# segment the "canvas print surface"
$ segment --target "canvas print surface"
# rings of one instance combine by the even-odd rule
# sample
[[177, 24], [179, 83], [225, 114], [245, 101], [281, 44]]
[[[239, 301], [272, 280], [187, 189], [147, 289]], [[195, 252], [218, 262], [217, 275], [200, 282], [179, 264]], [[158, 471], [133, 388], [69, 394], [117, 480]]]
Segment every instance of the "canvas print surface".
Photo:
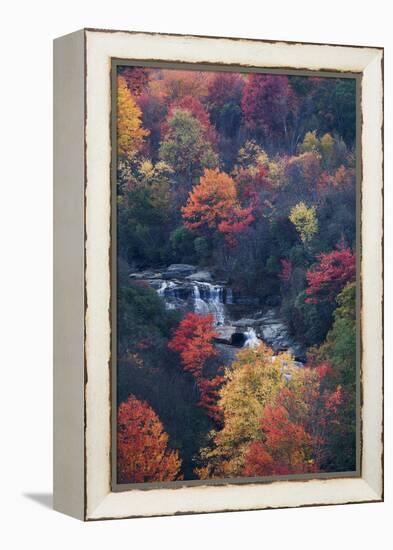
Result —
[[240, 480], [357, 472], [357, 416], [358, 385], [357, 352], [358, 318], [356, 191], [358, 155], [356, 144], [357, 83], [355, 78], [328, 76], [162, 68], [126, 65], [116, 66], [115, 105], [116, 183], [116, 384], [115, 467], [117, 484], [202, 480]]

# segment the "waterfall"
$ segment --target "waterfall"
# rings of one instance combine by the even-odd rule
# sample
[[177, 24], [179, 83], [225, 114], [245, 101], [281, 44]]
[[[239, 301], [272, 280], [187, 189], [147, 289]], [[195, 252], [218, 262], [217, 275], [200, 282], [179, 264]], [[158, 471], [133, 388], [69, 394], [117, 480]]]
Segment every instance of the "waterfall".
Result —
[[158, 295], [164, 297], [165, 295], [165, 290], [167, 289], [168, 285], [167, 281], [163, 281], [162, 285], [161, 286], [157, 291]]
[[201, 298], [199, 287], [197, 283], [193, 283], [193, 288], [194, 310], [194, 311], [202, 315], [205, 315], [209, 313], [209, 308], [207, 303], [202, 299]]
[[243, 347], [249, 348], [253, 348], [257, 347], [260, 343], [260, 341], [257, 336], [255, 331], [253, 328], [249, 328], [244, 334], [246, 340]]
[[216, 321], [216, 325], [223, 325], [225, 322], [225, 308], [223, 300], [223, 288], [218, 286], [214, 286], [210, 285], [212, 287], [210, 292], [211, 294], [211, 305]]
[[233, 304], [233, 293], [231, 288], [229, 286], [226, 290], [226, 298], [225, 303], [230, 305]]
[[232, 303], [231, 293], [222, 286], [204, 282], [196, 281], [192, 283], [187, 287], [178, 282], [168, 281], [162, 281], [157, 291], [158, 295], [164, 298], [167, 309], [175, 309], [186, 306], [187, 303], [192, 306], [193, 311], [201, 315], [213, 314], [215, 326], [224, 325], [226, 320], [225, 309], [225, 303]]
[[223, 297], [224, 294], [223, 287], [205, 282], [193, 282], [193, 290], [194, 312], [204, 315], [211, 313], [214, 317], [215, 323], [217, 325], [223, 325], [225, 322], [225, 307]]
[[165, 301], [165, 306], [167, 310], [176, 310], [176, 304], [169, 300], [176, 300], [177, 296], [176, 289], [176, 284], [171, 281], [163, 281], [161, 285], [157, 290], [157, 294], [162, 297]]
[[214, 285], [210, 283], [204, 282], [196, 282], [195, 284], [198, 288], [198, 293], [202, 293], [200, 294], [202, 301], [207, 305], [207, 312], [213, 314], [215, 321], [215, 325], [221, 325], [225, 324], [225, 306], [223, 297], [224, 295], [224, 291], [223, 287], [218, 285]]

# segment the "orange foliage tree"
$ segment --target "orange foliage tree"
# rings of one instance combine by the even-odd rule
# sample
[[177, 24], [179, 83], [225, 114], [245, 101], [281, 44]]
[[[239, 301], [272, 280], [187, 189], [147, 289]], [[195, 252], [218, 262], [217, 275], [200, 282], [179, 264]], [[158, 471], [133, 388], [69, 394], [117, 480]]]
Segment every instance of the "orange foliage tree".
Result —
[[167, 100], [168, 101], [176, 100], [185, 96], [192, 96], [202, 98], [206, 96], [208, 87], [209, 80], [211, 79], [210, 73], [203, 71], [199, 71], [179, 70], [169, 69], [167, 70], [162, 70], [161, 73], [163, 78], [160, 82]]
[[127, 401], [120, 404], [118, 408], [117, 427], [117, 479], [119, 483], [135, 483], [155, 481], [169, 481], [180, 479], [179, 473], [181, 462], [177, 451], [167, 449], [168, 437], [159, 418], [152, 408], [145, 402], [141, 401], [130, 395]]
[[198, 184], [194, 187], [189, 196], [186, 206], [182, 208], [182, 212], [183, 218], [188, 229], [205, 234], [211, 233], [213, 231], [219, 231], [224, 235], [228, 243], [232, 245], [236, 244], [235, 235], [248, 227], [253, 222], [252, 207], [242, 208], [238, 200], [236, 186], [234, 180], [227, 174], [216, 169], [212, 170], [206, 169]]

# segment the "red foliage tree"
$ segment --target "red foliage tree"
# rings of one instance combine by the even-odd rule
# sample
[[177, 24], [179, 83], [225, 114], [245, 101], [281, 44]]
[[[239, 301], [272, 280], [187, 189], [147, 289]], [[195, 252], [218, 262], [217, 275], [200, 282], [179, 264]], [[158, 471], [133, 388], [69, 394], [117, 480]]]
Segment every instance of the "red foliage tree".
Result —
[[242, 103], [242, 108], [246, 125], [249, 128], [266, 136], [272, 137], [278, 141], [283, 140], [289, 145], [291, 138], [289, 129], [290, 123], [290, 117], [296, 106], [296, 99], [287, 77], [279, 75], [250, 74], [243, 92]]
[[262, 441], [250, 443], [245, 456], [243, 475], [250, 476], [283, 475], [308, 472], [314, 470], [315, 466], [305, 458], [310, 454], [313, 439], [302, 424], [292, 421], [288, 412], [283, 405], [268, 406], [264, 409], [261, 421]]
[[214, 74], [208, 85], [207, 102], [211, 111], [222, 108], [226, 104], [240, 100], [242, 91], [244, 87], [245, 82], [243, 77], [236, 73], [219, 72]]
[[141, 67], [124, 66], [119, 69], [119, 73], [123, 76], [127, 84], [127, 86], [134, 96], [140, 96], [147, 87], [149, 79], [148, 69]]
[[221, 138], [230, 140], [236, 136], [240, 128], [242, 113], [240, 105], [241, 103], [242, 91], [245, 84], [245, 76], [234, 73], [219, 72], [214, 74], [208, 85], [208, 93], [205, 101], [210, 115], [210, 119], [219, 132]]
[[217, 335], [213, 325], [213, 315], [202, 316], [194, 313], [189, 313], [180, 323], [168, 345], [171, 350], [179, 353], [184, 370], [192, 374], [198, 388], [200, 399], [198, 405], [204, 408], [209, 416], [218, 424], [222, 421], [222, 413], [217, 405], [219, 387], [223, 382], [223, 377], [218, 375], [211, 379], [208, 378], [204, 375], [203, 370], [208, 360], [216, 356], [217, 352], [212, 342], [214, 337]]
[[170, 481], [181, 478], [179, 474], [181, 462], [177, 451], [168, 449], [168, 436], [164, 430], [160, 420], [152, 408], [145, 402], [141, 401], [130, 395], [127, 401], [120, 404], [118, 408], [117, 425], [117, 478], [119, 483], [136, 483], [154, 481]]
[[251, 207], [243, 208], [239, 205], [235, 205], [227, 214], [225, 218], [218, 224], [218, 230], [223, 234], [228, 245], [234, 248], [237, 244], [236, 235], [243, 231], [251, 224], [254, 219], [252, 214], [253, 208]]
[[191, 373], [197, 380], [203, 376], [203, 367], [208, 359], [215, 356], [217, 352], [212, 342], [213, 338], [217, 335], [213, 325], [213, 317], [211, 314], [204, 316], [193, 313], [188, 313], [185, 318], [181, 321], [168, 345], [171, 350], [179, 353], [184, 370]]
[[215, 378], [209, 379], [203, 377], [199, 379], [198, 384], [200, 395], [200, 400], [198, 404], [206, 410], [208, 416], [217, 424], [222, 424], [223, 418], [223, 413], [221, 408], [217, 404], [219, 396], [219, 390], [224, 381], [224, 377], [218, 374]]
[[308, 285], [306, 292], [308, 298], [305, 300], [310, 303], [317, 303], [325, 301], [333, 302], [338, 294], [344, 287], [349, 282], [353, 281], [356, 276], [356, 258], [349, 248], [344, 248], [327, 253], [323, 253], [318, 256], [318, 264], [306, 274]]
[[274, 462], [273, 458], [266, 449], [260, 442], [254, 441], [248, 447], [245, 457], [245, 463], [243, 471], [243, 475], [247, 477], [266, 476], [273, 475], [276, 471], [277, 466]]
[[288, 410], [283, 405], [279, 405], [265, 408], [261, 420], [261, 429], [265, 438], [265, 445], [273, 455], [278, 463], [287, 468], [289, 472], [303, 471], [305, 466], [304, 459], [307, 449], [311, 447], [312, 439], [310, 435], [302, 424], [291, 420]]

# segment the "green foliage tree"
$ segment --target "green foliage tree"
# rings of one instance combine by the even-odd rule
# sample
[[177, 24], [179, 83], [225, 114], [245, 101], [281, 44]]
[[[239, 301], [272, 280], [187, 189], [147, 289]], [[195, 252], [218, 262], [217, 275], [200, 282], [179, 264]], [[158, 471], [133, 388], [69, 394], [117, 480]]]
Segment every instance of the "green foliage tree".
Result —
[[326, 340], [319, 348], [311, 350], [310, 357], [314, 363], [326, 362], [332, 366], [330, 377], [330, 386], [339, 387], [342, 394], [342, 403], [338, 410], [336, 423], [331, 425], [327, 440], [327, 457], [324, 465], [327, 470], [334, 471], [347, 471], [354, 470], [356, 466], [356, 367], [357, 360], [356, 347], [356, 283], [352, 282], [347, 284], [337, 297], [338, 306], [333, 315], [334, 319], [333, 326], [327, 335]]
[[327, 336], [326, 341], [321, 347], [318, 355], [321, 360], [328, 360], [333, 366], [339, 375], [341, 383], [346, 386], [351, 386], [351, 389], [355, 390], [356, 371], [356, 283], [352, 282], [347, 284], [337, 297], [337, 302], [338, 306], [334, 313], [334, 320], [333, 325]]
[[147, 262], [152, 265], [159, 264], [169, 258], [171, 253], [169, 239], [169, 234], [176, 219], [173, 215], [174, 202], [171, 182], [172, 170], [167, 164], [161, 161], [155, 164], [149, 160], [143, 159], [139, 162], [133, 162], [122, 175], [121, 179], [119, 179], [120, 191], [118, 195], [118, 246], [120, 255], [130, 264], [143, 264]]
[[182, 261], [190, 263], [194, 262], [196, 260], [195, 255], [194, 242], [195, 244], [195, 235], [188, 229], [184, 225], [180, 225], [173, 230], [170, 234], [170, 238], [169, 238], [174, 260], [178, 262]]
[[204, 129], [201, 123], [186, 110], [175, 109], [171, 117], [168, 121], [168, 131], [165, 139], [161, 144], [159, 153], [162, 160], [168, 163], [187, 184], [190, 189], [196, 177], [200, 176], [204, 168], [215, 168], [218, 164], [218, 156], [214, 151], [210, 143], [206, 141]]
[[132, 284], [126, 287], [120, 287], [118, 290], [118, 328], [117, 335], [120, 355], [123, 356], [132, 350], [142, 342], [140, 349], [146, 349], [153, 344], [156, 349], [165, 344], [165, 339], [169, 336], [178, 319], [178, 313], [166, 310], [164, 302], [153, 289], [145, 285], [139, 284]]

